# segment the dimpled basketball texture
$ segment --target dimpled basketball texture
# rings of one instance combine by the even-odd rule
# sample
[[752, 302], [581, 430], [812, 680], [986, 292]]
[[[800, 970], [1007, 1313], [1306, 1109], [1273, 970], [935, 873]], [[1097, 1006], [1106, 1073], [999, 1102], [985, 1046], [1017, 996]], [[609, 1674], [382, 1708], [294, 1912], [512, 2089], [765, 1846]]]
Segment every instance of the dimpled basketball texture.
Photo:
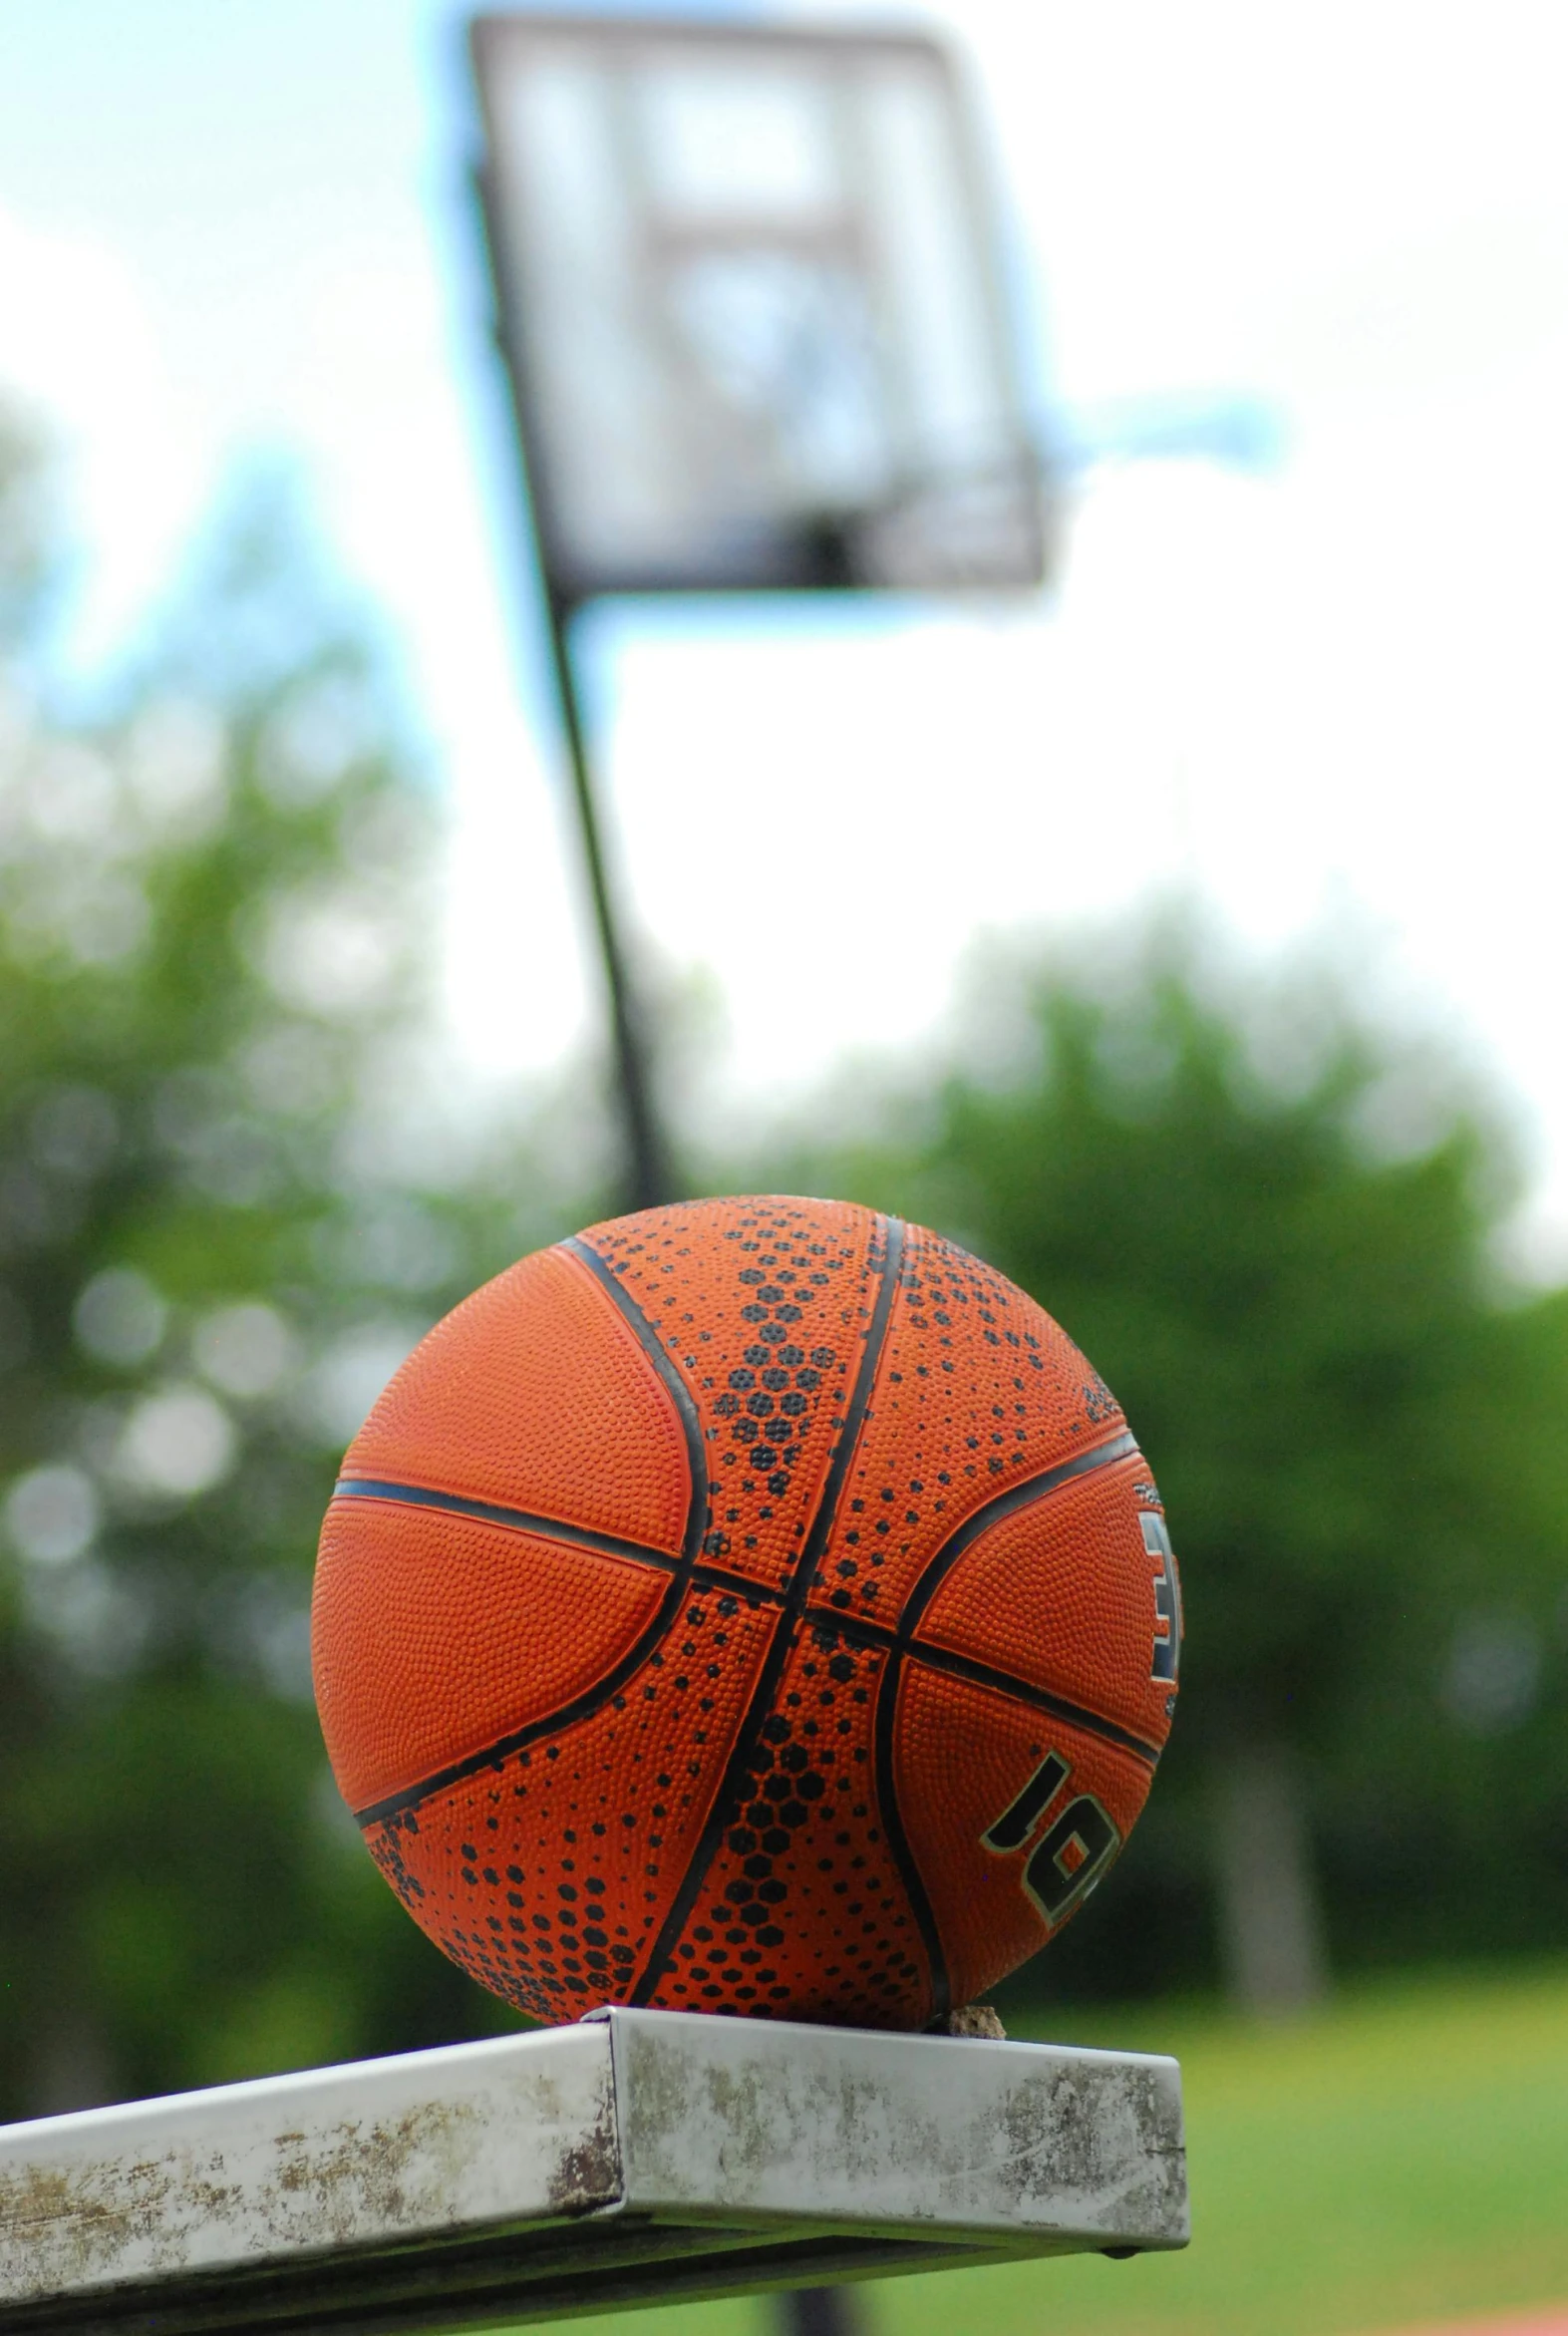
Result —
[[621, 1218], [521, 1260], [440, 1323], [392, 1381], [350, 1451], [322, 1532], [312, 1621], [317, 1699], [335, 1776], [384, 1873], [420, 1925], [465, 1971], [529, 2014], [559, 2022], [607, 2001], [907, 2028], [975, 1998], [1050, 1938], [1108, 1867], [1142, 1806], [1171, 1719], [1180, 1630], [1179, 1594], [1156, 1492], [1115, 1401], [1053, 1319], [1004, 1278], [935, 1233], [844, 1203], [777, 1197], [697, 1201]]

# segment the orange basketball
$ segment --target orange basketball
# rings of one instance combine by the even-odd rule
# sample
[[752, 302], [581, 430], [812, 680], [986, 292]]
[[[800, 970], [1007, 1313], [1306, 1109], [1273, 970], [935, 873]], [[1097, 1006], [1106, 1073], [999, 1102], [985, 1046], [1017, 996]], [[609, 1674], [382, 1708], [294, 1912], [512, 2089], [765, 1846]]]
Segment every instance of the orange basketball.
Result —
[[312, 1618], [317, 1699], [334, 1773], [385, 1875], [428, 1935], [484, 1986], [546, 2022], [615, 2002], [913, 2029], [974, 1999], [1049, 1939], [1107, 1869], [1141, 1808], [1171, 1720], [1180, 1640], [1179, 1591], [1158, 1496], [1118, 1406], [1055, 1321], [1006, 1279], [934, 1232], [845, 1203], [767, 1196], [692, 1202], [617, 1219], [521, 1260], [448, 1315], [397, 1374], [350, 1450], [323, 1528]]

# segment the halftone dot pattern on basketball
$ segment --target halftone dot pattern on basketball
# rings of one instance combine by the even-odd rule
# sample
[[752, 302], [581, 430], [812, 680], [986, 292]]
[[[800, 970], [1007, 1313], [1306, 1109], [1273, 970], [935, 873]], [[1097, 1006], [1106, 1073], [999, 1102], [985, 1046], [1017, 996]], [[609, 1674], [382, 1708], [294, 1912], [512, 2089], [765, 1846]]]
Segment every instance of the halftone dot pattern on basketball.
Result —
[[925, 2017], [930, 1981], [919, 1930], [883, 1824], [875, 1772], [873, 1728], [875, 1700], [889, 1660], [885, 1646], [847, 1643], [837, 1632], [808, 1623], [790, 1646], [763, 1725], [752, 1732], [742, 1770], [726, 1798], [724, 1830], [669, 1964], [647, 2000], [692, 2009], [786, 2009], [790, 2017], [913, 2028]]
[[710, 1747], [725, 1747], [738, 1730], [778, 1619], [723, 1593], [689, 1596], [635, 1677], [579, 1721], [561, 1726], [370, 1825], [367, 1837], [383, 1871], [436, 1942], [483, 1985], [541, 2019], [558, 2020], [626, 1994], [641, 1968], [698, 1843], [712, 1796], [705, 1783]]
[[834, 1609], [871, 1616], [900, 1613], [925, 1567], [973, 1510], [1002, 1492], [1126, 1428], [1120, 1410], [1083, 1356], [1051, 1318], [999, 1274], [947, 1240], [914, 1225], [906, 1227], [902, 1265], [878, 1369], [872, 1429], [855, 1455], [834, 1554], [820, 1592]]
[[[844, 1203], [767, 1197], [693, 1202], [617, 1220], [523, 1261], [455, 1311], [401, 1370], [349, 1453], [323, 1535], [313, 1619], [318, 1696], [333, 1767], [386, 1876], [433, 1939], [483, 1984], [544, 2020], [614, 2001], [911, 2028], [992, 1983], [1068, 1919], [1126, 1836], [1167, 1733], [1173, 1691], [1144, 1520], [1159, 1503], [1118, 1407], [1062, 1330], [1005, 1279], [939, 1236]], [[1002, 1848], [984, 1837], [1013, 1804], [1025, 1811]]]
[[753, 1204], [746, 1227], [732, 1220], [735, 1203], [711, 1202], [644, 1214], [593, 1229], [582, 1244], [633, 1303], [688, 1384], [702, 1424], [710, 1501], [702, 1556], [777, 1591], [789, 1584], [808, 1530], [869, 1327], [874, 1291], [867, 1268], [878, 1220], [868, 1211], [836, 1204], [761, 1201]]

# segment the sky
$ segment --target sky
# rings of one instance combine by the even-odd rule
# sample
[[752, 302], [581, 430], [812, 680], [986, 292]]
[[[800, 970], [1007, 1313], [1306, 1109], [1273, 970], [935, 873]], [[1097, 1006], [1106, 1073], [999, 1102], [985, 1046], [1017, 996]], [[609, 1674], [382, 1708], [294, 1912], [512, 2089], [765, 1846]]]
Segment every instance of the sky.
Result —
[[[1547, 7], [1329, 0], [1308, 12], [1223, 0], [1075, 9], [1051, 0], [976, 0], [932, 14], [969, 47], [1032, 369], [1070, 421], [1125, 402], [1237, 395], [1275, 417], [1279, 458], [1249, 473], [1205, 463], [1105, 462], [1081, 478], [1054, 589], [1015, 602], [605, 609], [587, 627], [582, 657], [626, 890], [649, 959], [707, 996], [715, 1094], [743, 1117], [809, 1088], [835, 1059], [940, 1031], [976, 936], [1114, 926], [1154, 894], [1196, 890], [1246, 948], [1268, 955], [1327, 928], [1351, 935], [1371, 993], [1455, 1035], [1518, 1096], [1537, 1183], [1517, 1252], [1537, 1273], [1568, 1273], [1568, 1085], [1563, 1037], [1568, 489], [1568, 176], [1561, 165], [1559, 28]], [[455, 1055], [493, 1079], [563, 1061], [597, 1012], [466, 173], [473, 146], [456, 14], [430, 0], [59, 0], [7, 13], [0, 91], [0, 372], [58, 417], [71, 453], [84, 565], [74, 650], [88, 664], [132, 635], [233, 467], [261, 449], [299, 463], [324, 536], [386, 614], [453, 818], [448, 983]]]

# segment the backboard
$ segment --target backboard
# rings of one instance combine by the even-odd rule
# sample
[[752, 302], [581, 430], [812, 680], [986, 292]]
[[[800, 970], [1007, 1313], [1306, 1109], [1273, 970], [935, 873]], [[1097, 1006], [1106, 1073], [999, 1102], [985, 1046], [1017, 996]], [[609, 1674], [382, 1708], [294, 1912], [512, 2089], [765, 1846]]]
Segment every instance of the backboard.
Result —
[[0, 2335], [270, 2336], [517, 2325], [642, 2302], [778, 2289], [926, 2268], [1091, 2250], [1119, 2254], [1184, 2246], [1188, 2234], [1179, 2071], [1158, 2056], [614, 2009], [567, 2027], [0, 2128]]
[[481, 16], [470, 29], [485, 141], [481, 177], [504, 351], [510, 368], [546, 577], [563, 605], [603, 592], [878, 585], [905, 588], [1031, 585], [1044, 568], [1040, 464], [1026, 425], [971, 125], [953, 60], [935, 40], [891, 32], [850, 33], [740, 23], [520, 15]]

